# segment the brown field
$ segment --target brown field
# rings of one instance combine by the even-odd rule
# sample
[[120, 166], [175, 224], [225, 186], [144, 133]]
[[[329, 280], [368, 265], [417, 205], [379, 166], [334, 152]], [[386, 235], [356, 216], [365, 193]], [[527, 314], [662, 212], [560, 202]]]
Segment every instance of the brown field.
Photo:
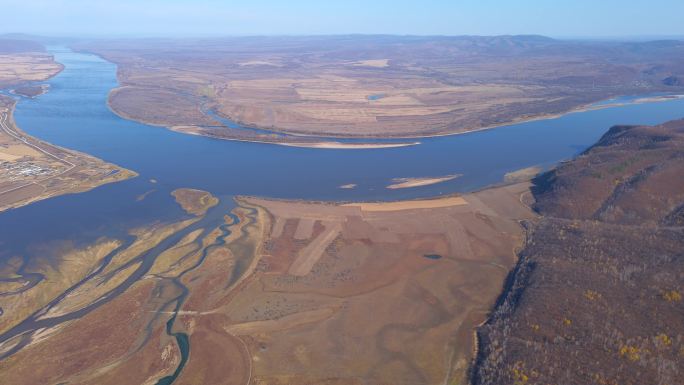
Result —
[[[267, 210], [269, 221], [259, 267], [242, 285], [232, 301], [222, 306], [231, 319], [225, 329], [230, 334], [238, 336], [246, 343], [252, 357], [254, 384], [334, 383], [339, 384], [458, 383], [464, 378], [473, 350], [473, 330], [487, 315], [515, 258], [514, 250], [522, 243], [522, 231], [516, 220], [533, 218], [531, 212], [521, 203], [518, 196], [528, 189], [525, 185], [516, 185], [461, 197], [391, 203], [334, 205], [243, 199], [242, 204]], [[427, 255], [439, 255], [431, 260]]]
[[12, 114], [15, 101], [7, 97], [0, 96], [0, 211], [25, 205], [35, 201], [59, 195], [86, 191], [103, 184], [119, 181], [135, 176], [134, 172], [110, 164], [88, 155], [58, 147], [26, 135], [13, 123]]
[[[0, 38], [0, 88], [15, 87], [24, 88], [23, 83], [30, 81], [39, 81], [46, 80], [51, 77], [60, 72], [63, 68], [61, 64], [54, 61], [53, 57], [45, 52], [45, 48], [39, 43], [33, 41], [18, 39]], [[27, 93], [31, 96], [36, 91], [32, 90]]]
[[[63, 194], [86, 191], [100, 185], [133, 177], [136, 173], [104, 162], [88, 155], [58, 147], [29, 136], [20, 130], [14, 123], [12, 115], [15, 103], [13, 99], [0, 95], [0, 211], [25, 205], [35, 201]], [[32, 98], [48, 91], [47, 85], [33, 86], [25, 86], [27, 81], [45, 80], [62, 71], [62, 65], [54, 61], [53, 57], [43, 52], [44, 48], [38, 43], [20, 40], [0, 39], [0, 87], [16, 86], [15, 92]]]
[[[348, 137], [415, 137], [465, 132], [514, 122], [558, 115], [613, 96], [657, 92], [680, 92], [684, 89], [677, 80], [684, 77], [684, 43], [676, 41], [631, 43], [585, 42], [558, 40], [535, 36], [454, 37], [338, 36], [334, 37], [253, 37], [197, 40], [125, 40], [95, 41], [75, 45], [77, 49], [95, 52], [118, 64], [121, 89], [112, 93], [110, 104], [114, 111], [128, 118], [170, 127], [178, 126], [179, 131], [224, 138], [278, 142], [291, 142], [308, 135]], [[220, 126], [204, 112], [212, 109], [223, 116], [246, 125], [296, 135], [276, 136]]]
[[0, 86], [4, 87], [18, 84], [28, 81], [40, 81], [45, 80], [57, 73], [63, 68], [61, 64], [55, 62], [51, 56], [44, 53], [23, 53], [19, 54], [0, 54]]
[[[523, 232], [517, 221], [535, 217], [520, 200], [529, 185], [517, 184], [462, 196], [403, 202], [339, 204], [278, 201], [241, 197], [233, 213], [241, 220], [226, 233], [218, 229], [189, 229], [204, 217], [200, 214], [184, 221], [131, 230], [131, 244], [109, 239], [82, 250], [66, 250], [61, 262], [34, 287], [12, 294], [16, 287], [4, 284], [3, 309], [14, 309], [17, 320], [43, 308], [37, 319], [51, 326], [28, 333], [29, 343], [0, 362], [3, 378], [13, 384], [58, 383], [88, 384], [129, 383], [153, 383], [176, 370], [181, 358], [176, 342], [164, 328], [183, 289], [188, 290], [171, 331], [188, 334], [191, 354], [175, 384], [351, 384], [458, 383], [464, 379], [474, 350], [474, 328], [485, 319], [516, 259], [515, 250], [522, 245]], [[144, 263], [146, 252], [170, 237], [177, 239], [149, 264]], [[110, 294], [114, 299], [68, 322], [57, 322], [58, 317], [76, 314]], [[108, 251], [115, 253], [105, 267], [88, 275]], [[21, 341], [16, 337], [0, 344], [0, 352], [7, 351]], [[0, 270], [4, 277], [18, 272], [19, 261]], [[68, 295], [46, 308], [45, 304], [63, 291]], [[196, 198], [210, 196], [205, 192], [186, 189]], [[39, 270], [33, 267], [20, 270], [23, 275]], [[5, 331], [16, 325], [16, 320], [4, 326]]]
[[[145, 116], [145, 122], [154, 125], [172, 126], [195, 125], [216, 125], [219, 123], [202, 114], [198, 105], [194, 104], [192, 100], [173, 92], [160, 90], [154, 93], [147, 92], [143, 89], [132, 87], [123, 87], [112, 90], [109, 97], [109, 105], [118, 107], [112, 109], [124, 118], [133, 119], [137, 117]], [[167, 104], [174, 109], [165, 109], [163, 110], [151, 109], [148, 107], [162, 104]]]

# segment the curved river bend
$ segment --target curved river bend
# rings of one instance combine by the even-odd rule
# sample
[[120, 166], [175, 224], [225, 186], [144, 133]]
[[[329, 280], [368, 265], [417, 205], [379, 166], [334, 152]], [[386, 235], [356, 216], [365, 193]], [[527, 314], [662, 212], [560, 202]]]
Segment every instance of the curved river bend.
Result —
[[[653, 124], [684, 117], [684, 100], [680, 99], [656, 103], [634, 104], [568, 114], [560, 118], [523, 123], [469, 134], [421, 139], [418, 146], [367, 150], [323, 150], [221, 140], [184, 134], [123, 119], [109, 111], [106, 101], [109, 91], [117, 86], [116, 66], [94, 55], [72, 52], [64, 48], [53, 48], [52, 53], [65, 67], [64, 71], [49, 81], [51, 91], [35, 99], [22, 99], [17, 105], [15, 118], [19, 127], [30, 134], [55, 144], [87, 153], [138, 172], [141, 176], [122, 182], [102, 186], [89, 192], [52, 198], [0, 214], [0, 259], [13, 255], [32, 256], [38, 245], [67, 240], [76, 244], [90, 242], [104, 235], [124, 236], [128, 229], [153, 222], [180, 218], [185, 215], [175, 203], [169, 193], [176, 188], [188, 187], [206, 190], [228, 202], [233, 195], [253, 195], [282, 198], [325, 200], [397, 200], [469, 191], [500, 182], [506, 173], [531, 166], [549, 167], [576, 154], [595, 142], [610, 126], [617, 124]], [[459, 178], [435, 185], [405, 189], [386, 189], [393, 178], [440, 176], [462, 174]], [[339, 189], [346, 184], [357, 184], [355, 189]], [[135, 199], [152, 190], [143, 201]]]

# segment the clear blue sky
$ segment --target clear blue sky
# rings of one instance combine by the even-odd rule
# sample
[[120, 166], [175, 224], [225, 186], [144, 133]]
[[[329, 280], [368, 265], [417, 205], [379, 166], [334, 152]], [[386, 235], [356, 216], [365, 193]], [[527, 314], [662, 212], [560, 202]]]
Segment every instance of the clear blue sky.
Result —
[[483, 35], [506, 34], [540, 34], [552, 36], [659, 36], [684, 35], [684, 0], [432, 0], [414, 1], [392, 0], [240, 0], [0, 0], [0, 11], [3, 15], [0, 33], [16, 32], [55, 35], [142, 35], [153, 36], [176, 35], [252, 35], [374, 33], [429, 35], [433, 34], [448, 35], [475, 34]]

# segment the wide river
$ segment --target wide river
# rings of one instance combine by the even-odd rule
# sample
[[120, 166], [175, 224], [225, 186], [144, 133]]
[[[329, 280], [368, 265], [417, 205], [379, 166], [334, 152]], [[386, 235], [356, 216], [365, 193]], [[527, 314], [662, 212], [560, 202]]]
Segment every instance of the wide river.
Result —
[[[49, 81], [50, 92], [35, 99], [21, 99], [17, 106], [15, 116], [18, 126], [29, 134], [58, 145], [84, 152], [138, 172], [141, 176], [123, 182], [105, 185], [85, 193], [56, 197], [0, 214], [0, 259], [12, 255], [27, 257], [43, 255], [55, 245], [79, 245], [105, 235], [122, 235], [133, 227], [185, 216], [169, 194], [175, 188], [188, 187], [206, 190], [221, 198], [223, 204], [217, 210], [229, 210], [234, 195], [253, 195], [269, 197], [322, 200], [396, 200], [470, 191], [501, 182], [506, 173], [531, 166], [550, 167], [562, 160], [570, 158], [593, 143], [611, 126], [617, 124], [653, 124], [684, 117], [684, 100], [625, 105], [569, 114], [559, 118], [523, 123], [468, 134], [420, 139], [420, 146], [367, 150], [323, 150], [221, 140], [182, 134], [120, 118], [109, 110], [106, 102], [109, 91], [118, 85], [115, 65], [91, 54], [74, 53], [64, 48], [52, 48], [56, 60], [65, 65], [64, 71]], [[452, 181], [425, 187], [391, 190], [385, 188], [393, 178], [440, 176], [462, 174]], [[357, 184], [356, 189], [340, 189], [344, 184]], [[222, 219], [217, 213], [213, 216], [217, 225]], [[144, 200], [136, 199], [149, 191]]]

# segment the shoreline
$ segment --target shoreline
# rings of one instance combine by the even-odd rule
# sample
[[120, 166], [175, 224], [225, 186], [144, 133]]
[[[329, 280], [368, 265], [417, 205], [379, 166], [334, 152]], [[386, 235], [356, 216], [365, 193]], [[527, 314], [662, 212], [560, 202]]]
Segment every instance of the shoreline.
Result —
[[[551, 120], [575, 113], [591, 111], [623, 106], [663, 102], [681, 99], [684, 99], [684, 94], [678, 93], [656, 96], [648, 96], [640, 97], [628, 102], [619, 102], [607, 104], [599, 104], [621, 97], [636, 96], [634, 95], [617, 95], [590, 103], [578, 106], [564, 112], [556, 113], [542, 114], [530, 117], [523, 117], [503, 123], [465, 130], [457, 132], [443, 132], [428, 134], [385, 136], [379, 135], [329, 135], [321, 136], [313, 133], [291, 132], [269, 128], [259, 126], [242, 122], [222, 115], [225, 118], [247, 128], [269, 131], [274, 133], [306, 138], [343, 139], [356, 139], [360, 140], [364, 139], [377, 140], [406, 140], [453, 136], [494, 129], [514, 125], [538, 121]], [[274, 144], [277, 142], [265, 142]]]
[[[323, 140], [316, 142], [292, 142], [280, 140], [269, 140], [251, 139], [227, 136], [226, 137], [206, 134], [201, 132], [193, 132], [180, 129], [174, 127], [196, 127], [201, 128], [201, 126], [184, 125], [170, 126], [132, 117], [123, 112], [117, 111], [111, 104], [110, 100], [112, 93], [129, 86], [119, 83], [118, 87], [111, 89], [107, 97], [107, 107], [115, 114], [121, 118], [152, 126], [165, 128], [169, 130], [185, 134], [195, 135], [217, 139], [305, 148], [326, 149], [369, 149], [396, 148], [420, 145], [420, 141], [405, 143], [370, 143], [348, 144], [341, 142], [335, 142], [335, 140], [361, 140], [365, 139], [372, 140], [414, 140], [436, 138], [462, 135], [527, 123], [541, 121], [557, 119], [570, 114], [633, 105], [665, 102], [675, 100], [684, 99], [684, 94], [676, 93], [664, 95], [638, 97], [630, 101], [617, 101], [613, 103], [599, 104], [621, 97], [635, 95], [619, 95], [582, 105], [560, 113], [542, 114], [534, 116], [517, 118], [505, 123], [469, 129], [456, 132], [441, 132], [428, 134], [386, 135], [321, 135], [310, 133], [292, 132], [263, 127], [238, 121], [226, 116], [221, 116], [245, 128], [269, 131], [275, 134], [282, 134], [297, 138], [315, 138]], [[97, 56], [117, 66], [116, 64], [98, 55]], [[117, 80], [119, 81], [117, 69]]]
[[40, 96], [44, 95], [49, 92], [49, 84], [43, 84], [34, 87], [39, 88], [42, 90], [38, 93], [34, 94], [21, 93], [20, 89], [28, 87], [33, 87], [35, 86], [22, 86], [14, 88], [10, 90], [9, 89], [9, 94], [14, 95], [21, 97], [30, 99], [34, 99]]
[[[223, 115], [217, 110], [217, 114], [242, 126], [249, 128], [270, 131], [276, 134], [284, 134], [303, 138], [317, 137], [323, 139], [356, 139], [385, 140], [409, 140], [426, 139], [461, 135], [500, 128], [508, 126], [532, 122], [556, 119], [570, 114], [615, 107], [639, 104], [656, 103], [680, 99], [684, 99], [684, 93], [670, 93], [664, 95], [640, 97], [628, 102], [619, 102], [607, 104], [599, 104], [621, 97], [628, 97], [633, 95], [619, 94], [575, 107], [563, 112], [550, 114], [543, 114], [530, 117], [521, 117], [504, 123], [469, 129], [457, 132], [443, 132], [428, 134], [388, 136], [376, 135], [356, 136], [330, 135], [322, 136], [311, 133], [296, 133], [265, 128], [239, 121]], [[146, 121], [128, 117], [112, 108], [110, 101], [111, 92], [130, 85], [123, 84], [119, 76], [120, 65], [101, 54], [85, 49], [74, 49], [67, 47], [74, 51], [93, 55], [116, 66], [116, 75], [118, 86], [111, 90], [107, 97], [107, 107], [115, 114], [125, 119], [157, 127], [161, 127], [184, 134], [196, 135], [215, 139], [281, 145], [286, 142], [262, 140], [253, 140], [234, 137], [222, 137], [178, 130], [174, 130], [172, 126], [162, 124], [150, 123]], [[422, 144], [420, 142], [416, 142], [412, 145]]]
[[438, 177], [424, 177], [402, 178], [396, 178], [392, 179], [392, 183], [384, 188], [393, 190], [396, 189], [401, 189], [421, 187], [428, 186], [445, 182], [458, 178], [462, 176], [461, 174], [455, 174]]
[[[180, 128], [201, 128], [201, 126], [181, 125], [170, 126], [133, 117], [114, 108], [111, 103], [111, 95], [119, 90], [129, 86], [120, 86], [110, 90], [107, 96], [107, 106], [110, 111], [117, 116], [123, 119], [150, 126], [166, 129], [175, 132], [188, 135], [192, 135], [221, 140], [276, 145], [301, 148], [322, 149], [355, 150], [395, 148], [406, 147], [419, 145], [422, 143], [418, 141], [404, 143], [347, 143], [331, 141], [305, 142], [271, 141], [267, 140], [251, 139], [236, 137], [225, 137], [206, 134], [198, 131], [184, 130]], [[344, 138], [321, 137], [327, 139], [342, 139]], [[306, 136], [297, 136], [305, 139]], [[296, 137], [297, 135], [291, 135]]]
[[[508, 126], [532, 122], [556, 119], [570, 114], [616, 107], [640, 104], [657, 103], [680, 99], [684, 99], [684, 93], [671, 93], [663, 95], [639, 97], [629, 102], [619, 102], [607, 104], [599, 104], [621, 97], [636, 96], [620, 94], [572, 108], [564, 112], [549, 114], [544, 114], [528, 117], [521, 117], [504, 123], [469, 129], [457, 132], [442, 132], [429, 134], [388, 136], [376, 135], [355, 136], [333, 135], [322, 136], [311, 133], [301, 133], [278, 130], [271, 128], [265, 128], [239, 121], [226, 116], [217, 111], [217, 114], [246, 128], [256, 129], [268, 131], [278, 134], [284, 134], [302, 138], [341, 139], [398, 140], [409, 140], [426, 139], [461, 135], [500, 128]], [[112, 92], [130, 85], [123, 84], [119, 76], [120, 65], [100, 54], [87, 50], [79, 50], [73, 49], [74, 52], [80, 52], [90, 54], [110, 63], [116, 67], [116, 75], [118, 86], [110, 90], [107, 96], [107, 105], [111, 112], [122, 118], [157, 127], [162, 127], [166, 129], [185, 134], [195, 135], [217, 139], [279, 145], [286, 145], [286, 142], [238, 138], [239, 137], [222, 137], [195, 132], [190, 132], [179, 130], [167, 125], [149, 122], [127, 116], [125, 113], [116, 111], [111, 105], [110, 100]], [[409, 145], [418, 145], [422, 142], [415, 142]], [[314, 148], [327, 149], [324, 147], [312, 147]], [[305, 147], [303, 146], [291, 146], [295, 147]]]
[[370, 143], [358, 143], [360, 144], [337, 142], [327, 142], [305, 143], [294, 143], [284, 142], [280, 143], [266, 142], [259, 142], [262, 143], [268, 143], [291, 147], [321, 149], [342, 149], [347, 150], [368, 149], [396, 148], [413, 146], [421, 144], [421, 142], [399, 143], [380, 143], [376, 144]]
[[[78, 167], [87, 167], [89, 162], [95, 162], [103, 166], [108, 166], [113, 169], [103, 178], [95, 183], [90, 183], [86, 180], [74, 185], [69, 185], [62, 189], [56, 189], [52, 191], [43, 186], [43, 191], [34, 196], [29, 196], [21, 200], [7, 204], [0, 204], [0, 212], [18, 208], [43, 200], [64, 195], [82, 193], [110, 183], [119, 182], [137, 177], [138, 173], [83, 152], [62, 147], [48, 142], [29, 134], [17, 125], [14, 118], [14, 112], [18, 102], [15, 98], [8, 97], [13, 101], [4, 114], [4, 120], [0, 120], [0, 126], [2, 134], [19, 141], [63, 163], [71, 165], [67, 170], [40, 180], [31, 181], [6, 191], [0, 192], [0, 196], [14, 192], [46, 181], [53, 178], [64, 176]], [[68, 160], [58, 157], [42, 147], [57, 150], [83, 162], [83, 164], [75, 164], [71, 162], [73, 159]]]
[[379, 200], [345, 200], [341, 199], [335, 200], [308, 199], [300, 198], [281, 198], [268, 196], [252, 195], [232, 195], [230, 198], [237, 202], [247, 199], [263, 200], [281, 202], [300, 203], [304, 204], [309, 203], [334, 206], [373, 205], [425, 202], [458, 199], [464, 198], [464, 196], [490, 190], [512, 187], [518, 185], [531, 185], [532, 178], [525, 180], [496, 183], [465, 192], [456, 192], [440, 195], [430, 195], [407, 199]]

